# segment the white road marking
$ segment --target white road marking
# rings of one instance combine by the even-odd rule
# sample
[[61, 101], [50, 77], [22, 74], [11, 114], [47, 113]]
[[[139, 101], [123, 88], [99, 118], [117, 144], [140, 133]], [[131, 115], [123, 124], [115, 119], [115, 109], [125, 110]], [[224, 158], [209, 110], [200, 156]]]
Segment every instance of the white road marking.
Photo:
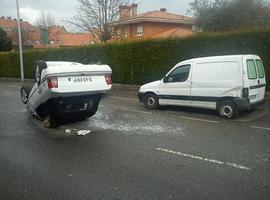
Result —
[[169, 150], [161, 148], [154, 148], [158, 151], [160, 151], [176, 155], [187, 157], [194, 159], [195, 159], [208, 162], [217, 164], [222, 165], [226, 165], [230, 167], [233, 167], [238, 169], [247, 170], [251, 170], [251, 168], [241, 165], [233, 163], [221, 161], [213, 159], [206, 158], [190, 154], [186, 153], [179, 152], [171, 150]]
[[196, 121], [206, 122], [213, 123], [220, 123], [218, 121], [210, 120], [203, 119], [197, 118], [185, 117], [183, 116], [180, 118], [185, 119]]
[[251, 126], [251, 128], [258, 129], [266, 130], [270, 131], [270, 128], [266, 127], [261, 127], [255, 126]]

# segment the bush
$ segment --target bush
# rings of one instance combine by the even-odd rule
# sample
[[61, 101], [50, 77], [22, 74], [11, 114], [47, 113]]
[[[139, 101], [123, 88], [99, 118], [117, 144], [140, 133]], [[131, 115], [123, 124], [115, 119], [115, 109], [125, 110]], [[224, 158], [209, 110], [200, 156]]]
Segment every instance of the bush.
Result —
[[[188, 38], [180, 39], [147, 40], [132, 42], [123, 42], [90, 46], [84, 47], [38, 50], [28, 50], [24, 52], [25, 78], [32, 78], [33, 70], [36, 60], [67, 61], [80, 62], [86, 64], [101, 61], [111, 66], [113, 70], [113, 80], [115, 83], [134, 84], [141, 84], [162, 78], [167, 71], [177, 63], [184, 60], [197, 57], [221, 55], [240, 54], [256, 54], [261, 57], [265, 65], [267, 80], [267, 89], [269, 89], [270, 65], [270, 29], [265, 30], [255, 30], [224, 33], [202, 33]], [[17, 52], [0, 53], [0, 76], [5, 77], [19, 77], [19, 56]]]
[[0, 26], [0, 51], [11, 51], [13, 47], [11, 39], [8, 36], [7, 38], [7, 34]]

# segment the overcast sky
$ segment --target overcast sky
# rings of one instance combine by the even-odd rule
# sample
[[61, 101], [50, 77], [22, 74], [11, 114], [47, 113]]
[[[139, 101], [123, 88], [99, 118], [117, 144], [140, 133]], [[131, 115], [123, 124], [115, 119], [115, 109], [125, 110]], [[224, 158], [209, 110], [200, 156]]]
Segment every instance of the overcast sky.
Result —
[[[67, 20], [71, 18], [75, 15], [76, 11], [77, 4], [77, 0], [19, 0], [20, 12], [21, 18], [34, 24], [42, 9], [47, 13], [53, 16], [57, 25], [64, 25], [70, 30], [69, 26], [62, 21]], [[185, 15], [187, 10], [189, 7], [189, 3], [195, 0], [137, 0], [138, 6], [138, 12], [140, 13], [148, 11], [158, 10], [161, 8], [167, 8], [167, 11], [178, 14]], [[16, 0], [0, 0], [0, 16], [8, 16], [13, 18], [17, 18], [16, 9]]]

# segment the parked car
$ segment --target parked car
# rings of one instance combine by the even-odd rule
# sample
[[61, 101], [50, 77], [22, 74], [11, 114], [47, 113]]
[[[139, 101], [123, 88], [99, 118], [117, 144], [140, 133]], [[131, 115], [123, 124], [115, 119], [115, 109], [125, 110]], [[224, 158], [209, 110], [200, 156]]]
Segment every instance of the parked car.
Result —
[[111, 68], [107, 65], [101, 65], [97, 64], [91, 65], [85, 65], [73, 62], [52, 62], [38, 61], [35, 70], [35, 81], [34, 85], [29, 87], [23, 86], [21, 89], [21, 99], [27, 106], [28, 111], [40, 118], [44, 119], [49, 116], [53, 116], [55, 118], [85, 118], [93, 116], [96, 112], [102, 95], [111, 89], [112, 82], [111, 75]]
[[143, 102], [148, 109], [154, 109], [161, 105], [174, 105], [194, 107], [213, 109], [217, 110], [220, 115], [227, 118], [236, 117], [239, 111], [249, 110], [259, 105], [264, 102], [266, 82], [264, 68], [262, 61], [259, 56], [253, 55], [230, 55], [226, 56], [221, 56], [197, 58], [181, 62], [175, 65], [165, 76], [162, 80], [157, 81], [146, 84], [140, 87], [138, 96], [140, 101]]

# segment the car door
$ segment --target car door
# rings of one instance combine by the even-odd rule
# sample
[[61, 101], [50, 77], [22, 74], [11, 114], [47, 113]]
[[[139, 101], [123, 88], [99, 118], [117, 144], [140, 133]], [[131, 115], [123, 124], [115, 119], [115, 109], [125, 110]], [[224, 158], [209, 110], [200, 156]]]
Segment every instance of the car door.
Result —
[[190, 78], [191, 64], [183, 64], [175, 67], [165, 76], [160, 86], [159, 95], [159, 101], [160, 105], [186, 105], [186, 106], [190, 105], [190, 90], [191, 92]]
[[29, 104], [32, 110], [34, 110], [42, 103], [47, 99], [45, 99], [42, 97], [44, 88], [45, 87], [45, 83], [42, 83], [41, 77], [42, 71], [45, 69], [41, 68], [40, 70], [40, 68], [37, 64], [35, 71], [35, 83], [29, 95]]

